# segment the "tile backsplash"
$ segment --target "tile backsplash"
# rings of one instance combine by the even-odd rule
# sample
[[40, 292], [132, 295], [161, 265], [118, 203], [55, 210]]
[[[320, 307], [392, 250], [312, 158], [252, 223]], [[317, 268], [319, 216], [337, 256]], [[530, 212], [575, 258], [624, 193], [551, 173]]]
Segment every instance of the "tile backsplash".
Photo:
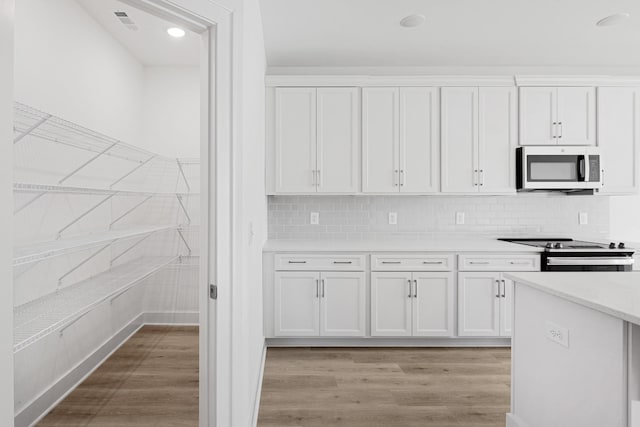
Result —
[[[609, 198], [605, 196], [569, 196], [561, 194], [520, 194], [511, 196], [276, 196], [269, 196], [269, 239], [424, 239], [441, 235], [478, 236], [489, 237], [533, 235], [549, 235], [572, 237], [607, 238], [609, 233]], [[310, 224], [310, 212], [319, 212], [319, 225]], [[389, 225], [388, 217], [391, 212], [397, 212], [397, 225]], [[456, 225], [456, 213], [464, 213], [465, 224]], [[579, 213], [587, 213], [588, 224], [579, 225]]]

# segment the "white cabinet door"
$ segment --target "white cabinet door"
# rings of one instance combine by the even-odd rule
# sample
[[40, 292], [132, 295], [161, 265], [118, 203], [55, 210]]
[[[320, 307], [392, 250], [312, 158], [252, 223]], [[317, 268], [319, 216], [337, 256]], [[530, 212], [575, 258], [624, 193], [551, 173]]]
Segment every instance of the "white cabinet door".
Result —
[[557, 89], [557, 136], [556, 140], [559, 145], [596, 145], [596, 92], [594, 87], [562, 87]]
[[500, 332], [499, 322], [500, 298], [499, 290], [500, 278], [500, 273], [482, 272], [473, 273], [458, 273], [458, 336], [499, 336]]
[[418, 87], [414, 88], [408, 87], [400, 89], [400, 123], [399, 127], [400, 137], [400, 191], [406, 193], [434, 193], [439, 191], [439, 161], [438, 114], [439, 106], [437, 88]]
[[333, 193], [354, 193], [359, 191], [359, 153], [360, 113], [359, 90], [355, 88], [318, 88], [317, 93], [317, 150], [318, 192]]
[[316, 88], [277, 88], [275, 92], [275, 181], [275, 192], [290, 193], [311, 193], [316, 191]]
[[520, 118], [519, 123], [520, 141], [520, 145], [557, 145], [555, 120], [556, 122], [556, 110], [557, 106], [556, 99], [557, 88], [549, 87], [522, 87], [520, 90]]
[[412, 305], [411, 282], [412, 277], [411, 273], [382, 272], [371, 273], [371, 336], [411, 336], [412, 323], [411, 314]]
[[413, 336], [452, 336], [454, 332], [453, 328], [454, 320], [454, 286], [453, 273], [443, 272], [421, 273], [413, 272], [414, 292], [412, 316]]
[[598, 141], [602, 154], [601, 158], [603, 173], [603, 186], [601, 192], [608, 194], [632, 194], [638, 192], [639, 176], [638, 172], [640, 143], [639, 137], [640, 123], [640, 108], [638, 96], [640, 92], [639, 88], [617, 87], [599, 87], [598, 92]]
[[399, 88], [364, 88], [362, 94], [362, 121], [363, 157], [362, 161], [363, 173], [363, 192], [397, 193], [399, 189], [399, 157], [398, 138], [399, 108], [398, 104]]
[[490, 193], [515, 193], [516, 189], [515, 176], [515, 151], [517, 143], [517, 119], [516, 112], [517, 104], [515, 88], [503, 87], [479, 88], [479, 139], [478, 143], [479, 175], [479, 191]]
[[320, 278], [321, 282], [320, 289], [321, 298], [320, 313], [320, 336], [364, 336], [366, 332], [366, 287], [365, 274], [361, 272], [322, 272]]
[[279, 272], [275, 274], [274, 299], [274, 336], [319, 336], [319, 305], [320, 297], [319, 292], [320, 276], [318, 272]]
[[500, 302], [500, 336], [511, 337], [513, 329], [513, 305], [514, 281], [507, 279], [503, 279], [502, 286], [502, 290]]
[[477, 173], [478, 165], [476, 153], [478, 134], [478, 88], [442, 88], [441, 99], [441, 149], [442, 153], [441, 168], [442, 192], [447, 193], [465, 193], [478, 191]]

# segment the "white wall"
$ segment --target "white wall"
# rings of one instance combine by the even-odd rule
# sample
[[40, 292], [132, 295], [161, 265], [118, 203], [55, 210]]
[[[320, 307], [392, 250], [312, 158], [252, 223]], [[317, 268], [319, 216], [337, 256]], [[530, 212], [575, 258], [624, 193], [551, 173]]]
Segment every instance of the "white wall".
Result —
[[21, 0], [16, 3], [15, 62], [15, 99], [110, 136], [135, 144], [141, 138], [141, 120], [143, 67], [125, 48], [114, 39], [74, 0]]
[[149, 150], [169, 157], [190, 158], [198, 158], [200, 154], [200, 71], [199, 67], [145, 67], [144, 72], [143, 106], [142, 111], [143, 136], [142, 145]]
[[640, 243], [640, 194], [633, 196], [616, 196], [610, 198], [610, 234], [613, 239], [621, 241]]
[[0, 0], [0, 142], [0, 200], [4, 200], [0, 205], [0, 284], [0, 350], [0, 425], [9, 427], [13, 425], [13, 322], [13, 272], [11, 260], [12, 256], [12, 230], [13, 212], [12, 195], [12, 176], [13, 146], [12, 142], [13, 109], [12, 105], [13, 79], [13, 16], [14, 0]]

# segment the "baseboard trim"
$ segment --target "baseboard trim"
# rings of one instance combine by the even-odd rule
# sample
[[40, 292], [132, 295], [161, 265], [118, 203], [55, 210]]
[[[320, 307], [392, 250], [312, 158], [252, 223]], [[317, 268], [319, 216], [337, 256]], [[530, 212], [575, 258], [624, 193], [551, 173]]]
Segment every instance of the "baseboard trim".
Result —
[[144, 325], [142, 321], [143, 316], [139, 315], [130, 322], [112, 337], [90, 355], [72, 369], [58, 381], [42, 393], [20, 412], [14, 417], [14, 426], [19, 427], [34, 426], [52, 410], [57, 405], [63, 400], [80, 384], [100, 366], [132, 336]]
[[98, 368], [132, 336], [141, 328], [146, 325], [188, 325], [199, 326], [199, 312], [180, 312], [176, 313], [158, 312], [145, 312], [136, 317], [64, 376], [36, 398], [14, 417], [14, 427], [21, 427], [34, 426], [73, 391], [80, 384]]
[[267, 348], [266, 341], [263, 346], [263, 351], [260, 365], [258, 381], [254, 401], [254, 406], [252, 426], [257, 427], [261, 398], [262, 387], [264, 376], [265, 365], [266, 363]]
[[507, 413], [506, 416], [506, 427], [527, 427], [529, 426], [517, 416], [512, 413]]
[[511, 338], [269, 338], [265, 341], [268, 347], [511, 347]]

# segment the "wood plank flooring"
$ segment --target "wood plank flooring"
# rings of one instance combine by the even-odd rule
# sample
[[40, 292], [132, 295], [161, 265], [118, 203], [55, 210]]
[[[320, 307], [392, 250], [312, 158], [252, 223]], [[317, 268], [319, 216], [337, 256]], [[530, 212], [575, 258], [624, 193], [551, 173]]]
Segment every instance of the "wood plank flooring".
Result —
[[509, 411], [510, 393], [510, 349], [500, 348], [270, 348], [267, 354], [258, 427], [313, 427], [317, 426], [384, 427], [422, 426], [437, 427], [475, 426], [484, 427], [505, 427], [505, 413]]
[[42, 427], [77, 427], [81, 426], [104, 427], [134, 427], [151, 426], [194, 427], [198, 425], [198, 327], [145, 326], [119, 349], [38, 424]]

